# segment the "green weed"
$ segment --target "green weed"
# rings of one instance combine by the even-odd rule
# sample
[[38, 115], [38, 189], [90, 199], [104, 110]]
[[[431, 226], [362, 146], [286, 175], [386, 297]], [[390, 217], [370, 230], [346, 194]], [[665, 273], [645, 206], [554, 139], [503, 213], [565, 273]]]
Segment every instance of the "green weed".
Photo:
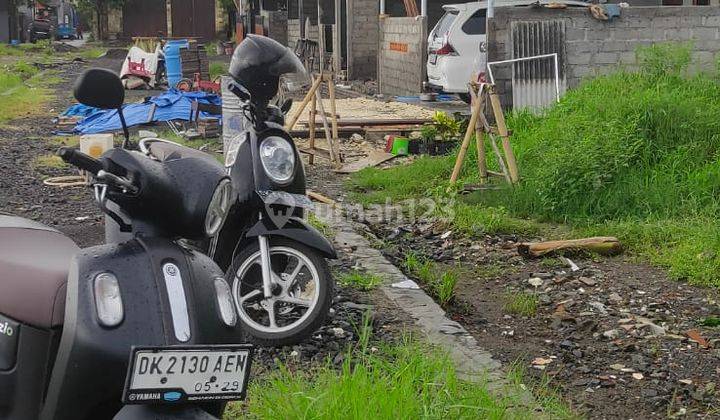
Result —
[[209, 69], [210, 79], [213, 80], [217, 77], [227, 75], [228, 71], [228, 65], [224, 63], [220, 62], [210, 62]]
[[720, 318], [714, 316], [710, 316], [703, 319], [699, 322], [700, 325], [708, 327], [716, 327], [720, 326]]
[[504, 310], [510, 314], [518, 315], [528, 317], [536, 316], [538, 304], [538, 299], [536, 295], [532, 293], [522, 291], [520, 292], [508, 292], [505, 297], [505, 301]]
[[455, 296], [455, 290], [459, 276], [457, 271], [443, 267], [415, 253], [411, 252], [405, 255], [402, 265], [405, 270], [424, 284], [428, 290], [438, 301], [441, 306], [445, 307], [452, 302]]
[[319, 231], [325, 237], [329, 238], [334, 236], [334, 232], [331, 227], [321, 220], [313, 213], [309, 212], [307, 215], [307, 222], [313, 227]]
[[371, 290], [382, 284], [383, 282], [382, 278], [376, 275], [364, 273], [357, 271], [354, 271], [342, 274], [338, 279], [339, 284], [356, 288], [360, 290], [367, 291]]

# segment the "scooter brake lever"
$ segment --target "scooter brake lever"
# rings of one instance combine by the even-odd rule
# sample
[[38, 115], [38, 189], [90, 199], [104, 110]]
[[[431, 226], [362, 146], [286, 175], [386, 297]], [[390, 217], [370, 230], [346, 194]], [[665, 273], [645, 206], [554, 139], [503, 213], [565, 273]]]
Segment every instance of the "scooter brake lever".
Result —
[[138, 193], [139, 189], [130, 181], [125, 178], [118, 176], [104, 170], [100, 170], [96, 177], [98, 180], [106, 182], [111, 184], [121, 189], [123, 193], [130, 194], [134, 195]]
[[132, 232], [132, 226], [126, 223], [118, 214], [107, 208], [107, 191], [108, 187], [107, 184], [101, 183], [93, 184], [94, 188], [95, 198], [101, 211], [107, 215], [115, 221], [119, 226], [120, 232]]

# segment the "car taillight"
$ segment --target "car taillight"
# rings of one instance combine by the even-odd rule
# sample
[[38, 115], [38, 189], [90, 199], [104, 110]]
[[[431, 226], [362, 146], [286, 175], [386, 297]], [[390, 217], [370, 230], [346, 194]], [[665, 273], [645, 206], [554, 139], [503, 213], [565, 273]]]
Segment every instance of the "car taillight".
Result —
[[457, 53], [449, 42], [446, 42], [442, 47], [434, 52], [438, 55], [456, 55]]

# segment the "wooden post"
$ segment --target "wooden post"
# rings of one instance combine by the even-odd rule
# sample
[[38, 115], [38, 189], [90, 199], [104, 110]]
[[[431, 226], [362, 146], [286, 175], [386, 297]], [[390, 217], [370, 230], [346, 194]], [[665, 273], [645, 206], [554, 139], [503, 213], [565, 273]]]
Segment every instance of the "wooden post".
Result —
[[473, 104], [474, 103], [482, 98], [482, 102], [479, 116], [475, 128], [477, 159], [479, 179], [479, 183], [483, 184], [487, 181], [488, 175], [485, 150], [484, 133], [484, 128], [482, 115], [484, 111], [485, 101], [485, 92], [484, 85], [479, 85], [476, 83], [470, 83], [470, 91]]
[[484, 132], [480, 125], [479, 121], [476, 125], [475, 133], [476, 137], [477, 158], [479, 178], [479, 182], [482, 184], [485, 183], [488, 177], [485, 149]]
[[[326, 74], [326, 81], [328, 85], [328, 92], [329, 92], [332, 123], [332, 130], [333, 146], [337, 147], [338, 143], [339, 134], [338, 131], [338, 124], [336, 104], [336, 94], [335, 90], [333, 74]], [[339, 150], [336, 149], [335, 152], [336, 156], [340, 156]]]
[[[315, 96], [313, 96], [311, 103], [311, 109], [309, 113], [308, 127], [309, 131], [309, 146], [310, 150], [315, 150], [315, 145], [316, 113], [317, 105]], [[308, 163], [313, 166], [314, 163], [314, 154], [309, 154]]]
[[322, 77], [317, 77], [319, 78], [313, 80], [313, 84], [304, 98], [295, 114], [286, 125], [285, 129], [290, 132], [294, 126], [304, 111], [304, 110], [307, 105], [315, 95], [322, 81]]
[[459, 176], [462, 165], [464, 160], [473, 134], [474, 134], [480, 110], [480, 101], [476, 101], [473, 106], [470, 121], [467, 129], [460, 149], [455, 164], [450, 180], [451, 183], [455, 183]]
[[519, 179], [518, 170], [514, 154], [509, 141], [509, 135], [499, 97], [496, 92], [494, 85], [490, 89], [490, 97], [496, 122], [499, 135], [501, 136], [502, 144], [507, 162], [510, 178], [513, 183], [517, 183]]

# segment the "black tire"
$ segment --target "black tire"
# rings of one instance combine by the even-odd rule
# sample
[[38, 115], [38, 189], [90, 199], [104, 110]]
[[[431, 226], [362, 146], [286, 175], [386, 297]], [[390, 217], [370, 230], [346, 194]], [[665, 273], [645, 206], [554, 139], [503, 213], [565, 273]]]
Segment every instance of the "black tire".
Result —
[[464, 102], [467, 104], [471, 104], [471, 96], [469, 92], [465, 93], [458, 93], [459, 98]]
[[[287, 331], [274, 333], [258, 330], [244, 322], [239, 315], [238, 319], [244, 332], [252, 343], [262, 346], [277, 347], [296, 344], [300, 343], [325, 324], [332, 302], [334, 287], [334, 283], [326, 260], [313, 249], [295, 241], [283, 238], [270, 238], [270, 248], [281, 246], [295, 249], [305, 255], [315, 267], [318, 273], [320, 286], [318, 302], [307, 318], [295, 327]], [[252, 245], [243, 249], [233, 258], [233, 262], [226, 275], [226, 279], [233, 290], [235, 290], [236, 273], [244, 262], [259, 250], [259, 244], [255, 240]]]

